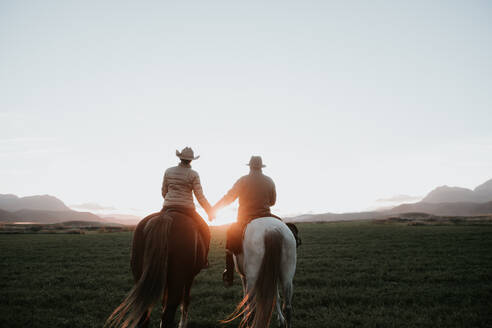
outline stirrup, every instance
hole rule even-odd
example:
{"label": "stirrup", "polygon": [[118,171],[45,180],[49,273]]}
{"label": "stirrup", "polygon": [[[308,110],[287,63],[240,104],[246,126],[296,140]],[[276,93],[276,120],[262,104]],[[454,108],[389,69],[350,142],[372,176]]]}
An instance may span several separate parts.
{"label": "stirrup", "polygon": [[234,275],[233,277],[233,272],[234,271],[225,269],[222,275],[223,282],[225,287],[230,287],[233,285],[233,281]]}
{"label": "stirrup", "polygon": [[202,269],[208,269],[210,266],[209,262],[207,259],[206,262],[203,264]]}

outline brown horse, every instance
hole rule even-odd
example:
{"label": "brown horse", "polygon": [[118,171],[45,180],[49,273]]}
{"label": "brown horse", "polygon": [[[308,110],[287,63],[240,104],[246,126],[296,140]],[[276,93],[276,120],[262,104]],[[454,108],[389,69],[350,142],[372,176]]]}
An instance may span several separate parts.
{"label": "brown horse", "polygon": [[148,327],[150,314],[153,307],[158,301],[162,299],[162,306],[161,327],[173,327],[177,307],[181,304],[181,316],[179,327],[185,328],[187,324],[187,317],[190,298],[190,290],[195,277],[203,266],[204,262],[203,250],[199,238],[198,232],[194,225],[193,220],[180,212],[169,210],[164,213],[154,213],[141,220],[137,226],[133,236],[131,263],[135,284],[123,302],[115,309],[106,322],[105,327]]}

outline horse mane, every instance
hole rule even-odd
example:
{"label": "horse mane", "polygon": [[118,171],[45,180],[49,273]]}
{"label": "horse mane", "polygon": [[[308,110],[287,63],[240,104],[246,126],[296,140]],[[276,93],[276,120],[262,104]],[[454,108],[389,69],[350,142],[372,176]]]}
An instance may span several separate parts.
{"label": "horse mane", "polygon": [[253,288],[247,293],[231,315],[221,323],[227,323],[232,321],[243,315],[239,328],[248,327],[250,323],[252,328],[259,328],[268,327],[276,301],[277,293],[277,287],[279,280],[280,273],[283,237],[279,230],[275,229],[265,233],[264,238],[265,253],[258,273],[258,278]]}
{"label": "horse mane", "polygon": [[[152,308],[156,302],[160,300],[165,290],[167,278],[168,252],[168,237],[173,221],[171,217],[167,215],[151,215],[145,218],[149,221],[144,223],[143,229],[139,229],[135,231],[132,250],[132,269],[136,283],[124,300],[113,312],[107,320],[104,326],[109,328],[116,327],[135,327],[143,314],[148,310]],[[143,261],[143,265],[140,266],[137,259],[141,259],[141,252],[140,248],[144,242]]]}

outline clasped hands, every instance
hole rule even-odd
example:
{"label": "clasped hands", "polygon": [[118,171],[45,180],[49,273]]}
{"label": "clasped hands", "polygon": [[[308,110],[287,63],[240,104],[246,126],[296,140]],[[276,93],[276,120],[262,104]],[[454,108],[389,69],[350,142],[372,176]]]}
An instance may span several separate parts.
{"label": "clasped hands", "polygon": [[218,211],[218,207],[217,204],[213,206],[207,212],[208,217],[208,221],[211,222],[216,218],[216,212]]}

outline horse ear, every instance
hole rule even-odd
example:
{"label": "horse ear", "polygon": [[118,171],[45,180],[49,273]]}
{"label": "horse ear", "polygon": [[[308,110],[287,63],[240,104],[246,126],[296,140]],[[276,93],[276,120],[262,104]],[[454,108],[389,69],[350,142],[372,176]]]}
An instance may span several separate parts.
{"label": "horse ear", "polygon": [[176,151],[176,156],[178,156],[178,158],[181,154],[177,149]]}

